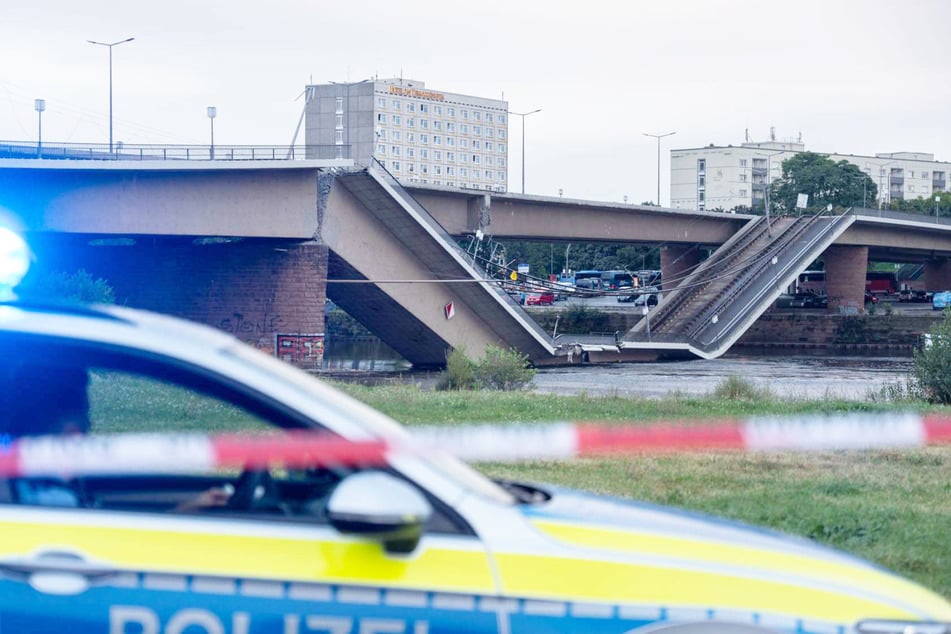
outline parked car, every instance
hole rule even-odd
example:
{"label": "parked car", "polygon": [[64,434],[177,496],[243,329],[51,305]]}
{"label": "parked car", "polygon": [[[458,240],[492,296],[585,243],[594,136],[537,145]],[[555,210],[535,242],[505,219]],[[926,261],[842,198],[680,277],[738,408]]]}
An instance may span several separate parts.
{"label": "parked car", "polygon": [[647,306],[649,307],[656,306],[663,297],[663,295],[659,288],[655,286],[648,286],[646,287],[632,290],[632,292],[618,295],[616,300],[620,303],[632,303],[636,306]]}
{"label": "parked car", "polygon": [[933,293],[932,300],[932,306],[934,310],[942,310],[951,306],[951,291],[939,291]]}
{"label": "parked car", "polygon": [[551,291],[543,291],[541,292],[535,292],[527,294],[525,304],[530,306],[533,305],[538,306],[549,305],[547,306],[553,305],[555,298],[555,294]]}
{"label": "parked car", "polygon": [[815,306],[816,298],[819,296],[813,292],[799,292],[791,295],[788,305],[791,307],[800,308],[810,308]]}

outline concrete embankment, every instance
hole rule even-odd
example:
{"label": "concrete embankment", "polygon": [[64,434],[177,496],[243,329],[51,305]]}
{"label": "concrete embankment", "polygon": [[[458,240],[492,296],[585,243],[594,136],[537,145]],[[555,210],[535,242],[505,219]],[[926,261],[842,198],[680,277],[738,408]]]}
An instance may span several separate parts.
{"label": "concrete embankment", "polygon": [[[799,309],[767,311],[740,339],[730,351],[748,354],[759,353],[869,355],[892,356],[910,356],[920,338],[943,315],[929,310],[908,311],[877,308],[873,314],[857,315],[831,315],[823,312]],[[548,333],[554,332],[557,318],[557,332],[563,334],[624,333],[643,317],[633,311],[558,309],[528,309],[530,313]]]}

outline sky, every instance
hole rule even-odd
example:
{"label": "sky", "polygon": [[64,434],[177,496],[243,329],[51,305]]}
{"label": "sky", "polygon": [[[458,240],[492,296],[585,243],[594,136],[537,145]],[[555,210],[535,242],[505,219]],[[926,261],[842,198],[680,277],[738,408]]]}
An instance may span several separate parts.
{"label": "sky", "polygon": [[[113,48],[113,139],[130,144],[207,144],[211,133],[206,106],[216,106],[215,144],[288,145],[304,108],[301,93],[306,84],[398,77],[423,81],[428,89],[507,100],[513,112],[542,111],[525,118],[525,193],[598,201],[654,201],[657,188],[657,141],[643,134],[677,133],[661,140],[661,203],[668,205],[669,149],[743,143],[747,131],[753,141],[767,140],[772,126],[779,140],[801,136],[808,150],[861,155],[901,151],[927,152],[951,162],[951,37],[951,3],[946,0],[669,0],[588,0],[582,3],[559,0],[366,0],[360,3],[295,0],[1,0],[0,5],[0,140],[36,143],[38,120],[33,99],[44,98],[43,142],[107,143],[109,134],[108,48],[87,43],[136,39]],[[521,190],[522,119],[511,117],[509,190]]]}

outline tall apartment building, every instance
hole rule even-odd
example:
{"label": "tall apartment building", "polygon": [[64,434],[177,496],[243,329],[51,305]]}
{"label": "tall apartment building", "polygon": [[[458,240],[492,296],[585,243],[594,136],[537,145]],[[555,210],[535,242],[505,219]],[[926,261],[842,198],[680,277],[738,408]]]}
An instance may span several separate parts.
{"label": "tall apartment building", "polygon": [[368,164],[372,156],[402,182],[430,184],[503,192],[507,190],[508,154],[508,102],[427,89],[422,81],[398,79],[367,80],[354,83],[333,83],[307,86],[305,112],[305,141],[308,146],[335,145],[338,157],[352,157],[357,164]]}
{"label": "tall apartment building", "polygon": [[[738,146],[713,146],[671,150],[671,206],[675,208],[728,211],[746,208],[763,208],[767,185],[782,175],[781,168],[783,160],[806,150],[801,140],[779,141],[774,140],[764,142],[745,142]],[[935,161],[933,154],[909,152],[877,154],[873,156],[850,155],[819,153],[835,161],[847,160],[868,175],[878,187],[878,198],[866,200],[866,207],[887,206],[891,200],[930,197],[937,191],[947,191],[948,176],[951,171],[951,163]]]}

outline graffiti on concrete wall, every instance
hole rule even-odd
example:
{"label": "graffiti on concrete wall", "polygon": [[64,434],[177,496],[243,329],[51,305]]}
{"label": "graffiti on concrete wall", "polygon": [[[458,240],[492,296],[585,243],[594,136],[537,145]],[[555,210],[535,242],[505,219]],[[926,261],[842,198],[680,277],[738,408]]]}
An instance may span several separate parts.
{"label": "graffiti on concrete wall", "polygon": [[324,334],[277,334],[275,350],[278,357],[285,361],[298,366],[313,368],[319,368],[322,364],[324,349]]}
{"label": "graffiti on concrete wall", "polygon": [[269,315],[265,314],[263,318],[257,320],[253,319],[247,319],[242,313],[234,312],[232,316],[221,320],[218,324],[218,328],[239,337],[246,335],[263,335],[271,333],[280,328],[283,323],[283,319],[279,316]]}

